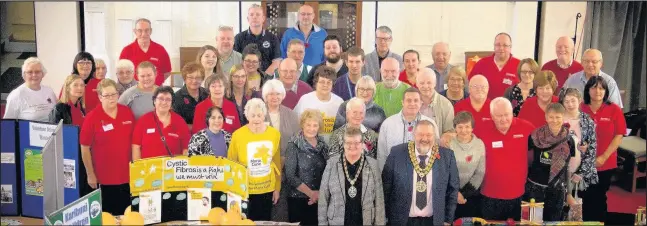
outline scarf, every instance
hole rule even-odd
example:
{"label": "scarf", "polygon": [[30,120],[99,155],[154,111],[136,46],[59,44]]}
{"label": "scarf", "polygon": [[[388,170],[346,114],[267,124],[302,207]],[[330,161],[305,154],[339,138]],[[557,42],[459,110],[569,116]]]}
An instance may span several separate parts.
{"label": "scarf", "polygon": [[549,180],[547,181],[552,181],[554,177],[558,176],[563,168],[567,167],[570,155],[570,151],[568,143],[569,134],[567,126],[562,126],[557,136],[553,135],[548,125],[544,125],[531,133],[532,140],[535,145],[541,152],[548,151],[552,153]]}

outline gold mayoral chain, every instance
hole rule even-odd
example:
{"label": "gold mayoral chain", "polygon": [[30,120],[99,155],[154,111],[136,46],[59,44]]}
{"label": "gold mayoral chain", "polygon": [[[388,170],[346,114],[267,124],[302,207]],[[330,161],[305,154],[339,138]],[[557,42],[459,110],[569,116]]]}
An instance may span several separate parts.
{"label": "gold mayoral chain", "polygon": [[349,182],[350,183],[350,187],[348,189],[348,194],[351,198],[355,198],[357,194],[357,190],[355,186],[354,185],[358,178],[361,171],[363,167],[364,156],[362,155],[360,159],[360,163],[353,179],[351,179],[347,168],[347,160],[344,158],[342,158],[343,162],[344,169],[344,173],[346,178]]}
{"label": "gold mayoral chain", "polygon": [[430,172],[434,162],[436,160],[438,153],[438,145],[436,144],[433,146],[431,151],[430,156],[429,162],[423,170],[420,166],[420,163],[418,159],[415,154],[415,146],[414,141],[409,141],[408,146],[409,156],[414,167],[415,172],[418,174],[418,179],[416,183],[416,192],[425,192],[427,189],[427,183],[421,180],[424,177]]}

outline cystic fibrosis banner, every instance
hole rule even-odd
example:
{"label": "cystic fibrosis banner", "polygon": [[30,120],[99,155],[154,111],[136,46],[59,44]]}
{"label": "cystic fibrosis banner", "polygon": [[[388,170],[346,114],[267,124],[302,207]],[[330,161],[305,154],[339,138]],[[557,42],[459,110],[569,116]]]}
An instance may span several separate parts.
{"label": "cystic fibrosis banner", "polygon": [[247,169],[242,165],[227,159],[213,156],[194,156],[192,157],[182,156],[176,157],[169,157],[142,159],[134,162],[130,164],[130,184],[132,196],[138,196],[139,193],[160,190],[164,192],[185,191],[192,189],[208,189],[215,191],[229,192],[240,196],[244,199],[248,199],[248,184]]}
{"label": "cystic fibrosis banner", "polygon": [[45,225],[102,225],[102,210],[101,189],[96,189],[96,190],[66,206],[61,209],[54,212],[46,217],[45,221]]}

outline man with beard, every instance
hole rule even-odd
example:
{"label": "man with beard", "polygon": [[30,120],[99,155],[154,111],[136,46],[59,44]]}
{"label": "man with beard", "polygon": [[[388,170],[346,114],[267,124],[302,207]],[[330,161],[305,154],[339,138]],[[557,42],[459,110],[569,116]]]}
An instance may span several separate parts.
{"label": "man with beard", "polygon": [[459,183],[458,171],[453,151],[439,146],[436,142],[436,129],[434,124],[427,120],[420,120],[414,128],[414,141],[407,142],[393,147],[382,172],[382,176],[385,202],[385,214],[390,225],[449,225],[454,219],[454,213],[456,208]]}
{"label": "man with beard", "polygon": [[313,78],[314,80],[314,74],[318,67],[323,66],[321,65],[326,65],[335,69],[337,75],[336,77],[338,78],[348,73],[348,68],[345,63],[341,58],[341,53],[343,52],[342,48],[340,44],[340,39],[335,35],[330,35],[325,38],[324,43],[324,49],[325,61],[313,67],[309,74],[309,79],[307,83],[312,87],[314,87]]}
{"label": "man with beard", "polygon": [[384,110],[386,117],[389,117],[399,112],[402,108],[402,103],[398,100],[402,100],[405,91],[411,86],[398,80],[398,75],[400,71],[399,62],[394,58],[387,58],[383,62],[381,68],[382,82],[376,83],[376,90],[374,96],[374,102]]}

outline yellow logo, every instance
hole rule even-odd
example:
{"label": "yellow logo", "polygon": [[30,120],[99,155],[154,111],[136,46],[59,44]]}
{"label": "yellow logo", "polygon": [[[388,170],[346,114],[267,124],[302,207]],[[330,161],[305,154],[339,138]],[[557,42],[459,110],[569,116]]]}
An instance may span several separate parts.
{"label": "yellow logo", "polygon": [[263,163],[264,164],[268,164],[270,154],[270,149],[263,144],[262,146],[257,148],[257,150],[256,154],[252,157],[256,158],[260,158]]}

